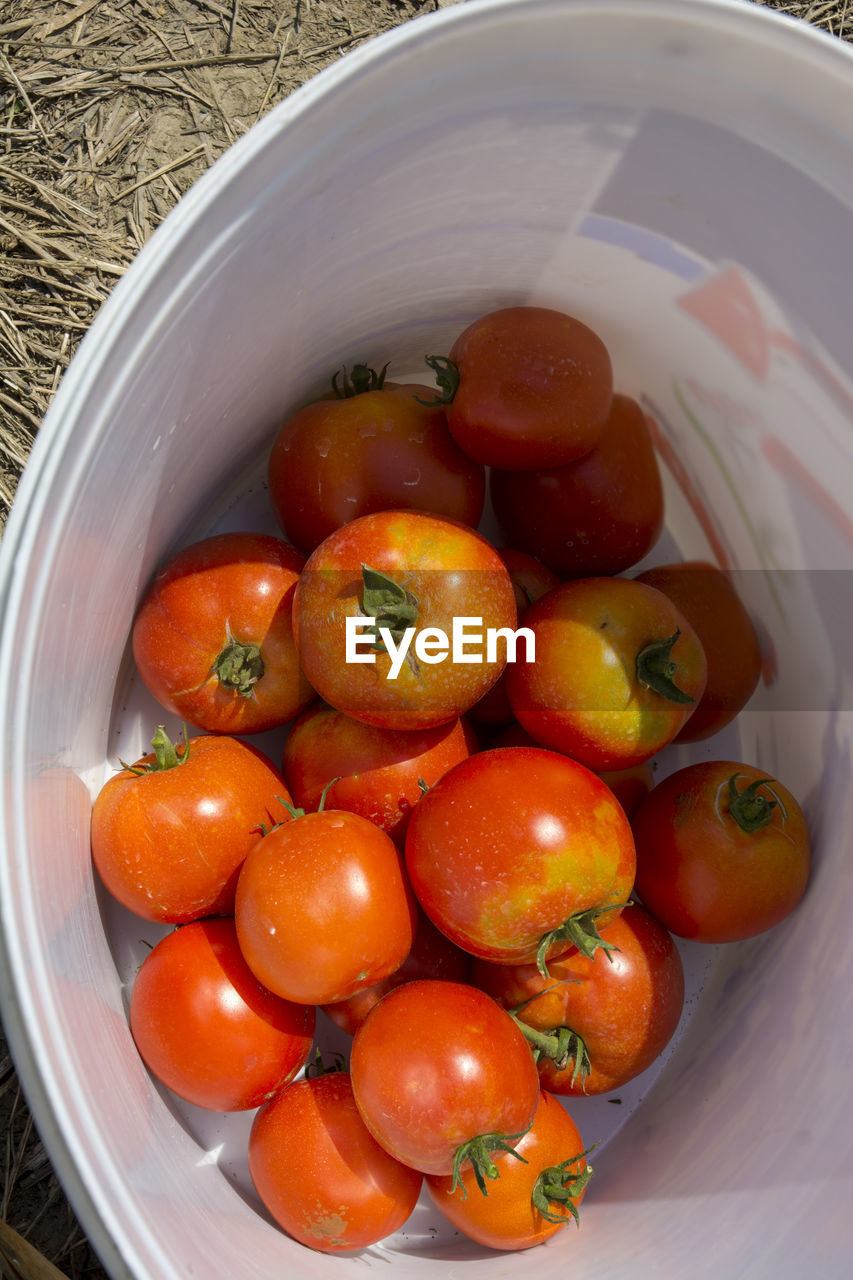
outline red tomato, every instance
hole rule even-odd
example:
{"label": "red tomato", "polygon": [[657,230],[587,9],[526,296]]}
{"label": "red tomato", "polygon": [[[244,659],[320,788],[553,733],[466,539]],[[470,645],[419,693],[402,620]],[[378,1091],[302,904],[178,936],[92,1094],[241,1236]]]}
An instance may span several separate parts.
{"label": "red tomato", "polygon": [[564,756],[537,748],[518,747],[483,751],[454,767],[425,794],[412,814],[404,851],[409,877],[418,900],[433,922],[456,944],[476,956],[501,963],[540,962],[576,944],[595,949],[598,929],[628,898],[634,879],[634,852],[629,822],[614,795],[590,770]]}
{"label": "red tomato", "polygon": [[708,669],[706,688],[694,711],[677,736],[678,742],[694,742],[709,737],[729,724],[746,704],[755,691],[761,674],[762,658],[756,631],[729,575],[709,562],[692,561],[654,567],[638,575],[637,580],[662,591],[671,600],[694,628],[706,654]]}
{"label": "red tomato", "polygon": [[235,917],[241,947],[252,971],[272,991],[297,1003],[322,1004],[345,1000],[364,987],[371,986],[399,968],[411,949],[416,922],[416,909],[404,873],[401,856],[390,837],[366,819],[344,811],[322,809],[272,829],[255,846],[244,861],[237,885]]}
{"label": "red tomato", "polygon": [[419,911],[414,941],[408,957],[396,971],[375,985],[358,992],[345,1002],[322,1005],[323,1010],[335,1025],[352,1035],[370,1011],[387,992],[407,982],[426,978],[449,981],[466,982],[470,957],[450,942],[431,922],[423,912]]}
{"label": "red tomato", "polygon": [[562,465],[590,451],[603,432],[613,393],[611,358],[603,342],[589,327],[573,317],[545,307],[518,306],[495,311],[472,322],[454,342],[448,361],[431,359],[427,362],[438,372],[440,385],[452,396],[445,411],[452,436],[467,455],[490,466],[518,470]]}
{"label": "red tomato", "polygon": [[422,1184],[421,1174],[397,1162],[372,1138],[355,1105],[349,1074],[338,1071],[298,1081],[260,1110],[254,1119],[249,1139],[249,1170],[255,1189],[275,1221],[295,1240],[322,1253],[337,1253],[366,1248],[398,1230],[414,1210]]}
{"label": "red tomato", "polygon": [[290,799],[281,775],[259,751],[229,736],[198,736],[175,749],[160,726],[152,741],[156,750],[109,779],[94,800],[91,823],[91,847],[95,867],[110,893],[136,915],[161,922],[184,923],[209,915],[233,913],[237,877],[243,860],[257,842],[260,827],[286,815],[280,799]]}
{"label": "red tomato", "polygon": [[483,511],[485,488],[484,468],[462,452],[451,437],[443,409],[418,403],[434,396],[434,390],[425,386],[373,389],[342,398],[324,400],[308,405],[289,418],[276,436],[269,462],[269,489],[271,502],[287,538],[308,553],[340,526],[360,516],[387,509],[418,509],[477,527]]}
{"label": "red tomato", "polygon": [[550,978],[545,980],[534,965],[502,966],[474,961],[470,979],[507,1009],[517,1009],[518,1020],[532,1029],[528,1036],[536,1053],[542,1087],[550,1092],[575,1096],[598,1094],[620,1087],[649,1067],[668,1044],[677,1028],[684,1004],[684,977],[681,959],[670,934],[642,907],[631,902],[601,933],[611,949],[588,958],[572,949],[549,964]]}
{"label": "red tomato", "polygon": [[663,593],[632,580],[599,577],[572,581],[554,589],[529,608],[523,623],[535,633],[535,662],[515,663],[508,675],[509,700],[520,724],[542,745],[563,752],[596,770],[624,769],[649,759],[673,739],[698,703],[706,683],[706,661],[700,642],[690,624]]}
{"label": "red tomato", "polygon": [[493,509],[509,541],[536,557],[561,577],[615,574],[631,567],[652,549],[662,531],[664,508],[662,483],[649,429],[639,404],[630,397],[615,394],[602,437],[586,455],[567,465],[532,471],[493,470],[489,479]]}
{"label": "red tomato", "polygon": [[305,708],[315,695],[300,668],[293,635],[291,610],[296,583],[305,559],[300,552],[282,541],[263,534],[240,532],[212,536],[183,549],[160,571],[147,590],[132,630],[133,653],[142,681],[164,708],[207,731],[240,734],[255,733],[284,724]]}
{"label": "red tomato", "polygon": [[543,1091],[532,1127],[514,1148],[521,1160],[507,1153],[498,1155],[495,1162],[500,1174],[485,1197],[476,1193],[475,1182],[470,1172],[463,1173],[455,1190],[448,1176],[427,1176],[426,1185],[434,1204],[457,1229],[480,1244],[499,1250],[522,1250],[543,1242],[558,1232],[569,1221],[578,1219],[578,1210],[592,1172],[576,1123],[557,1099]]}
{"label": "red tomato", "polygon": [[328,807],[356,812],[384,830],[398,843],[402,842],[413,806],[422,795],[421,781],[430,786],[449,768],[478,749],[474,731],[464,718],[424,730],[400,730],[384,729],[355,720],[319,701],[305,711],[292,727],[284,747],[283,772],[296,805],[309,811],[316,808],[326,787]]}
{"label": "red tomato", "polygon": [[[499,548],[499,553],[509,572],[514,589],[519,624],[523,626],[523,615],[529,605],[559,583],[560,579],[537,559],[513,548]],[[514,718],[506,689],[507,672],[505,668],[496,684],[469,710],[470,719],[479,725],[507,724]]]}
{"label": "red tomato", "polygon": [[539,1095],[538,1075],[529,1046],[511,1017],[487,995],[465,984],[421,979],[395,988],[378,1003],[355,1033],[351,1056],[352,1085],[358,1108],[373,1136],[393,1157],[428,1174],[454,1174],[470,1160],[478,1180],[494,1177],[491,1152],[516,1144],[534,1119]]}
{"label": "red tomato", "polygon": [[315,1027],[315,1009],[282,1000],[265,989],[249,970],[239,948],[233,919],[200,920],[177,929],[159,941],[140,966],[130,997],[130,1026],[138,1051],[152,1073],[174,1093],[197,1106],[223,1112],[253,1109],[279,1093],[305,1064],[312,1046]]}
{"label": "red tomato", "polygon": [[810,840],[806,819],[795,797],[779,782],[752,765],[727,761],[709,761],[688,766],[660,781],[638,808],[632,819],[637,845],[637,891],[648,908],[673,934],[701,942],[719,943],[740,940],[760,934],[789,916],[804,895],[810,873]]}
{"label": "red tomato", "polygon": [[[610,788],[629,818],[645,795],[651,790],[654,784],[654,777],[651,765],[647,761],[637,765],[617,770],[596,770],[597,776]],[[490,744],[492,748],[519,746],[535,747],[538,745],[531,735],[516,723],[505,727]]]}
{"label": "red tomato", "polygon": [[[517,625],[512,581],[499,555],[484,538],[465,526],[418,512],[382,512],[355,520],[326,539],[309,558],[296,591],[294,614],[300,656],[306,675],[323,699],[351,717],[385,728],[422,729],[449,722],[466,711],[497,680],[507,660],[503,640],[491,661],[481,642],[485,632]],[[359,618],[374,622],[374,638],[382,627],[388,644],[399,652],[396,674],[390,651],[370,650],[368,634],[358,660],[347,661],[346,620]],[[452,652],[441,646],[440,636],[451,642],[455,617],[470,620],[469,635],[481,641],[468,643],[465,661],[453,660]],[[411,642],[407,651],[401,649],[407,634]]]}

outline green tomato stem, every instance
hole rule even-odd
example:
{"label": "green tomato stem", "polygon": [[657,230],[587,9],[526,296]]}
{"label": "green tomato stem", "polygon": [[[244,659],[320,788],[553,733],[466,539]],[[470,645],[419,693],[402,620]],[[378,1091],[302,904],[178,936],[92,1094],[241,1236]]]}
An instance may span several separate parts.
{"label": "green tomato stem", "polygon": [[[531,1197],[532,1206],[548,1221],[561,1223],[566,1221],[568,1213],[579,1226],[579,1214],[575,1201],[582,1193],[594,1171],[586,1158],[597,1144],[555,1166],[544,1169],[537,1178]],[[576,1171],[571,1167],[583,1160],[583,1167]],[[563,1211],[555,1212],[551,1205],[559,1205]]]}
{"label": "green tomato stem", "polygon": [[438,385],[438,391],[435,398],[428,400],[415,396],[417,402],[427,407],[445,406],[452,402],[459,387],[460,379],[458,367],[449,358],[440,356],[425,356],[425,362],[434,374]]}
{"label": "green tomato stem", "polygon": [[471,1164],[478,1188],[484,1196],[488,1195],[486,1179],[493,1180],[499,1177],[499,1169],[491,1157],[493,1152],[501,1152],[512,1155],[523,1163],[527,1163],[526,1159],[517,1152],[510,1143],[521,1138],[531,1129],[532,1119],[530,1124],[517,1133],[509,1134],[491,1133],[479,1135],[459,1145],[454,1155],[451,1186],[448,1194],[453,1194],[458,1187],[461,1191],[463,1199],[467,1198],[467,1190],[461,1179],[461,1166],[467,1161]]}
{"label": "green tomato stem", "polygon": [[678,664],[670,658],[672,650],[682,633],[678,628],[674,634],[664,639],[651,642],[638,652],[635,662],[636,678],[641,686],[654,692],[674,703],[689,704],[694,702],[693,697],[677,686],[673,678],[678,672]]}
{"label": "green tomato stem", "polygon": [[739,792],[736,788],[736,780],[742,775],[735,773],[729,780],[728,810],[740,829],[749,834],[766,826],[771,822],[772,812],[778,803],[775,799],[769,800],[764,796],[757,793],[757,789],[762,786],[768,787],[773,780],[769,778],[758,779]]}
{"label": "green tomato stem", "polygon": [[215,660],[211,669],[211,674],[216,676],[222,686],[243,697],[252,696],[256,684],[264,675],[265,667],[260,646],[253,643],[243,643],[229,635],[228,641]]}

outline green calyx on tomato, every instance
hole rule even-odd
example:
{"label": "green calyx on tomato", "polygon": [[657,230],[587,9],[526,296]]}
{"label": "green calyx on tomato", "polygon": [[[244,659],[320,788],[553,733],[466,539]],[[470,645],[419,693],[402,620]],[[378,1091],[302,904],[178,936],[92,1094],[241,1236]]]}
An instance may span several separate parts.
{"label": "green calyx on tomato", "polygon": [[546,1031],[535,1028],[525,1023],[518,1015],[518,1007],[514,1010],[509,1010],[510,1014],[530,1045],[536,1062],[543,1058],[553,1061],[557,1069],[561,1071],[565,1070],[570,1062],[574,1063],[571,1080],[574,1085],[579,1078],[583,1089],[591,1068],[591,1062],[587,1046],[581,1035],[567,1026],[556,1027]]}
{"label": "green calyx on tomato", "polygon": [[189,757],[189,740],[185,726],[183,730],[183,743],[173,744],[165,730],[165,726],[159,725],[150,741],[154,752],[154,760],[131,765],[120,760],[119,762],[124,770],[138,776],[173,768],[185,762]]}
{"label": "green calyx on tomato", "polygon": [[453,400],[459,387],[460,377],[457,365],[447,357],[437,356],[425,356],[426,365],[434,372],[439,391],[433,399],[427,400],[415,397],[418,402],[428,407],[442,406],[450,404]]}
{"label": "green calyx on tomato", "polygon": [[772,778],[759,778],[739,792],[736,787],[736,781],[741,775],[735,772],[728,781],[728,811],[742,831],[752,833],[768,825],[771,821],[772,811],[778,804],[777,799],[769,800],[764,796],[757,793],[757,789],[762,786],[769,787]]}
{"label": "green calyx on tomato", "polygon": [[328,1061],[323,1056],[322,1051],[318,1048],[315,1052],[313,1059],[307,1062],[304,1069],[304,1074],[307,1079],[338,1073],[346,1073],[348,1069],[347,1061],[344,1055],[337,1051],[333,1053]]}
{"label": "green calyx on tomato", "polygon": [[227,643],[217,656],[211,668],[211,675],[215,675],[222,686],[245,698],[252,696],[254,687],[264,674],[265,667],[260,646],[253,643],[244,643],[232,636],[229,629]]}
{"label": "green calyx on tomato", "polygon": [[362,564],[363,592],[359,615],[373,619],[377,627],[372,637],[375,647],[384,649],[385,645],[379,633],[380,626],[386,628],[396,643],[400,644],[406,630],[417,622],[419,603],[417,598],[402,585],[383,572]]}
{"label": "green calyx on tomato", "polygon": [[532,1127],[532,1122],[524,1129],[512,1134],[491,1133],[479,1135],[459,1145],[454,1156],[451,1187],[449,1194],[453,1194],[458,1186],[461,1190],[463,1199],[467,1198],[467,1190],[461,1179],[461,1167],[464,1162],[470,1162],[479,1190],[484,1196],[488,1195],[485,1179],[494,1180],[500,1176],[500,1172],[492,1157],[492,1153],[499,1152],[510,1154],[523,1163],[527,1163],[526,1159],[515,1150],[510,1143],[523,1137]]}
{"label": "green calyx on tomato", "polygon": [[584,956],[591,959],[599,948],[607,953],[618,948],[603,939],[598,929],[596,921],[603,914],[612,909],[612,905],[608,906],[594,907],[575,913],[569,917],[558,927],[545,933],[540,940],[537,948],[536,963],[539,971],[545,979],[551,977],[547,967],[547,956],[553,945],[564,942],[576,948]]}
{"label": "green calyx on tomato", "polygon": [[345,365],[333,375],[331,382],[336,398],[341,399],[347,399],[371,391],[382,390],[384,385],[388,366],[387,362],[378,372],[365,364],[358,363],[348,372]]}
{"label": "green calyx on tomato", "polygon": [[678,664],[670,658],[672,650],[682,633],[678,628],[674,634],[662,640],[653,641],[642,648],[636,656],[636,677],[642,687],[657,693],[675,703],[688,704],[695,700],[691,696],[675,684],[673,678],[678,673]]}
{"label": "green calyx on tomato", "polygon": [[[281,796],[276,796],[278,800],[285,808],[293,820],[305,817],[309,811],[303,808],[295,806]],[[332,786],[341,780],[340,776],[332,779],[327,783],[322,792],[315,813],[323,812],[327,795]],[[284,824],[279,821],[268,828],[262,823],[258,829],[264,837]]]}
{"label": "green calyx on tomato", "polygon": [[[532,1205],[546,1221],[562,1223],[566,1218],[566,1209],[570,1213],[576,1224],[579,1224],[579,1212],[574,1201],[581,1196],[594,1171],[587,1161],[587,1156],[594,1150],[597,1142],[590,1147],[557,1165],[544,1169],[537,1178],[531,1196]],[[582,1160],[584,1166],[577,1172],[571,1168]],[[555,1213],[551,1205],[560,1205],[564,1211]]]}

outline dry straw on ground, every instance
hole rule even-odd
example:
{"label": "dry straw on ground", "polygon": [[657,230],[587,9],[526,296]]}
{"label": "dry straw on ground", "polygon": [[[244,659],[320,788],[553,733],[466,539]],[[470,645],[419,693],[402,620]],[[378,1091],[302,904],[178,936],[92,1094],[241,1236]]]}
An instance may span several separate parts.
{"label": "dry straw on ground", "polygon": [[[198,176],[264,113],[326,65],[371,36],[453,0],[0,0],[0,532],[41,420],[76,347],[98,309],[143,243]],[[105,1280],[105,1275],[63,1195],[29,1115],[10,1056],[0,1034],[0,1276],[5,1280]],[[842,39],[853,40],[853,0],[762,0],[768,6],[811,23]]]}

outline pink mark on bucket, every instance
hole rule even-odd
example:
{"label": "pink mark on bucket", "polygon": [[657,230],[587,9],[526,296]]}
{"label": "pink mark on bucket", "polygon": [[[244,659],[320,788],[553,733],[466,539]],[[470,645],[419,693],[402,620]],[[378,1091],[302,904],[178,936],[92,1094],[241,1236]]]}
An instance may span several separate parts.
{"label": "pink mark on bucket", "polygon": [[761,310],[746,280],[737,267],[730,266],[686,293],[678,301],[678,305],[711,332],[749,372],[762,382],[766,381],[770,360],[770,346],[767,330]]}

